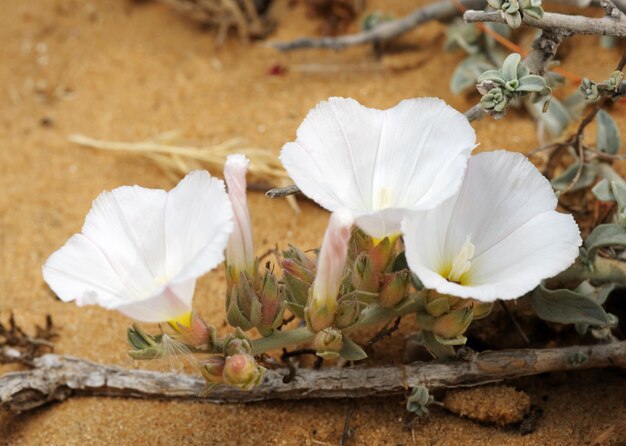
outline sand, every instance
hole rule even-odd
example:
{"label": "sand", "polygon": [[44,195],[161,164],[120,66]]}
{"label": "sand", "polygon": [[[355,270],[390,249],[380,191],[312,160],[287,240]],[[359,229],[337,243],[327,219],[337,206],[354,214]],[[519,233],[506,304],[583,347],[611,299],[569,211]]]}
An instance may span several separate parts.
{"label": "sand", "polygon": [[[233,39],[216,49],[212,35],[158,3],[117,0],[32,0],[28,2],[0,1],[0,275],[0,312],[5,318],[11,309],[27,328],[51,313],[60,331],[55,351],[101,362],[140,368],[126,356],[125,330],[130,322],[121,315],[93,307],[81,308],[58,301],[42,280],[40,270],[45,258],[81,228],[84,216],[98,192],[126,184],[165,188],[173,186],[155,164],[141,157],[99,152],[69,144],[67,137],[74,132],[108,140],[139,141],[170,130],[179,130],[183,142],[207,145],[240,135],[253,144],[278,153],[281,145],[294,138],[296,128],[309,108],[331,95],[350,96],[370,106],[388,107],[407,97],[436,95],[462,111],[475,103],[477,96],[455,97],[448,91],[448,78],[462,54],[441,52],[444,26],[433,22],[403,38],[416,47],[400,65],[420,60],[419,69],[306,74],[292,70],[282,76],[266,75],[272,64],[356,64],[375,61],[368,47],[338,53],[312,51],[284,54]],[[0,443],[13,445],[132,444],[233,444],[337,444],[341,435],[348,401],[331,401],[222,405],[95,398],[77,398],[23,415],[0,414]],[[404,404],[400,399],[357,401],[351,423],[355,433],[349,444],[425,445],[474,444],[530,445],[586,445],[605,432],[609,444],[620,444],[619,422],[626,419],[626,393],[624,377],[611,370],[523,380],[513,382],[544,410],[535,432],[523,437],[517,429],[480,424],[435,408],[427,421],[406,426]],[[284,201],[270,201],[260,193],[251,193],[250,203],[258,252],[292,243],[308,249],[318,245],[328,214],[302,199],[302,213],[296,216]],[[501,148],[525,152],[537,146],[534,123],[523,113],[512,112],[500,126],[490,119],[475,124],[481,151]],[[604,80],[619,58],[620,49],[602,49],[595,37],[569,39],[562,49],[565,68],[582,76]],[[196,309],[223,331],[224,271],[218,270],[201,279],[196,294]],[[304,9],[278,2],[273,12],[280,23],[272,38],[285,39],[316,32],[318,24],[306,19]],[[370,11],[379,8],[401,15],[423,2],[369,1]],[[400,351],[410,323],[403,329],[374,350]],[[624,136],[626,132],[626,106],[623,102],[612,108]]]}

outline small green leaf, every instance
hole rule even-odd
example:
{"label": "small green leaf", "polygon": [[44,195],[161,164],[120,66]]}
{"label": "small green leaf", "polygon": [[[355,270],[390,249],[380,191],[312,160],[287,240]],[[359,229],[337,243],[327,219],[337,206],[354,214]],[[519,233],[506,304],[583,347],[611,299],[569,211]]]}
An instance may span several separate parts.
{"label": "small green leaf", "polygon": [[603,179],[597,183],[591,190],[595,197],[600,201],[610,202],[611,201],[616,201],[612,191],[608,181],[609,180]]}
{"label": "small green leaf", "polygon": [[[548,98],[547,96],[534,103],[528,103],[529,108],[535,119],[542,125],[543,125],[550,135],[555,138],[559,136],[568,128],[572,121],[572,117],[566,108],[555,97]],[[550,100],[549,106],[545,112],[543,109],[548,100]]]}
{"label": "small green leaf", "polygon": [[621,211],[626,207],[626,186],[622,183],[615,181],[611,181],[611,190],[619,207]]}
{"label": "small green leaf", "polygon": [[527,75],[519,79],[520,84],[515,91],[530,92],[541,92],[547,87],[547,83],[543,77],[535,75]]}
{"label": "small green leaf", "polygon": [[450,90],[455,94],[460,94],[464,91],[475,86],[478,81],[478,77],[485,71],[490,69],[493,65],[488,62],[483,56],[471,56],[466,58],[458,64],[450,80]]}
{"label": "small green leaf", "polygon": [[[571,191],[580,190],[591,186],[597,177],[597,164],[585,163],[581,175],[576,184],[572,187]],[[579,162],[575,162],[568,167],[559,177],[552,179],[551,184],[557,190],[565,190],[571,183],[574,179],[578,171],[579,166]]]}
{"label": "small green leaf", "polygon": [[[518,67],[521,59],[521,55],[517,53],[511,53],[505,60],[502,67],[502,76],[505,81],[517,80]],[[507,15],[507,17],[511,15]]]}
{"label": "small green leaf", "polygon": [[533,291],[530,295],[530,301],[538,316],[542,319],[548,321],[566,324],[584,323],[592,325],[604,325],[609,321],[606,313],[602,307],[594,300],[580,293],[565,289],[553,290],[549,290],[542,284]]}
{"label": "small green leaf", "polygon": [[614,155],[618,152],[621,144],[619,130],[613,118],[604,110],[600,110],[597,115],[598,123],[596,139],[596,148],[602,152]]}
{"label": "small green leaf", "polygon": [[588,260],[591,262],[594,260],[598,250],[602,248],[614,246],[626,247],[626,228],[616,224],[603,224],[594,228],[587,238],[584,243],[587,253]]}
{"label": "small green leaf", "polygon": [[357,344],[351,340],[344,337],[343,341],[343,345],[339,353],[342,358],[348,360],[352,361],[356,361],[361,360],[367,358],[366,352]]}

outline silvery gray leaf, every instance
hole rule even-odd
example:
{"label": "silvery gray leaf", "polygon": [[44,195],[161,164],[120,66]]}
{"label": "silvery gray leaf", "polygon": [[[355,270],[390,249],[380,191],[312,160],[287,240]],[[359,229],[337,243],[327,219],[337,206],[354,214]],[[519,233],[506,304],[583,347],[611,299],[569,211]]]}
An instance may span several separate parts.
{"label": "silvery gray leaf", "polygon": [[584,323],[595,326],[604,325],[609,321],[606,313],[600,304],[593,299],[581,293],[566,289],[548,290],[542,283],[530,295],[530,301],[538,316],[542,319],[548,321],[566,324]]}
{"label": "silvery gray leaf", "polygon": [[603,110],[599,110],[597,116],[598,124],[596,138],[596,149],[608,154],[615,155],[619,150],[621,143],[619,130],[616,123],[610,115],[610,114]]}

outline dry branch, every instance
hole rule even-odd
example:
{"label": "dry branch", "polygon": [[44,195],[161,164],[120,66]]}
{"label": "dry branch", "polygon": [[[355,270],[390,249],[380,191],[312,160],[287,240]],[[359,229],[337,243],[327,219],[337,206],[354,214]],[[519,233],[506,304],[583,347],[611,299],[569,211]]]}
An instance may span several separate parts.
{"label": "dry branch", "polygon": [[[539,20],[532,18],[527,15],[523,17],[523,23],[529,26],[545,30],[558,31],[565,35],[583,34],[588,35],[605,35],[619,37],[626,37],[626,19],[622,13],[617,17],[590,18],[578,15],[569,15],[545,12],[543,18]],[[482,22],[493,22],[506,23],[504,18],[500,12],[488,12],[469,10],[464,13],[463,17],[465,21],[469,23]]]}
{"label": "dry branch", "polygon": [[456,387],[473,386],[508,379],[555,371],[609,367],[626,367],[626,341],[607,344],[558,348],[491,351],[476,354],[468,361],[417,363],[404,366],[389,366],[315,369],[298,369],[294,379],[286,385],[283,381],[285,371],[269,370],[263,383],[250,391],[241,391],[230,387],[218,386],[205,399],[197,396],[204,386],[203,378],[196,376],[140,370],[128,370],[113,366],[102,365],[72,357],[49,354],[36,359],[34,370],[10,373],[0,377],[0,406],[13,411],[29,410],[54,401],[61,401],[74,395],[109,396],[187,400],[217,403],[240,403],[277,399],[344,398],[377,397],[403,394],[408,389],[422,384],[431,390]]}
{"label": "dry branch", "polygon": [[469,9],[483,9],[486,4],[485,0],[441,0],[414,11],[403,18],[379,24],[373,29],[359,33],[335,37],[309,38],[302,38],[286,42],[273,42],[269,45],[281,51],[289,51],[298,49],[325,48],[339,50],[347,47],[380,42],[394,38],[432,20],[447,20],[460,15],[459,4]]}

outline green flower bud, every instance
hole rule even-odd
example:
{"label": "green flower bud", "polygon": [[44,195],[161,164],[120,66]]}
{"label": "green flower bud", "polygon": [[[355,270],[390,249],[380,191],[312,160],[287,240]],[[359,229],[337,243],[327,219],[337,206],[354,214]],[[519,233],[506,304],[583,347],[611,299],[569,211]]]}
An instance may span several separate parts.
{"label": "green flower bud", "polygon": [[321,357],[327,359],[333,359],[340,356],[339,352],[340,352],[343,346],[343,336],[341,332],[332,328],[327,328],[317,333],[314,340],[314,346],[316,350],[316,354]]}
{"label": "green flower bud", "polygon": [[445,339],[452,339],[460,337],[466,330],[471,322],[473,317],[471,307],[467,307],[454,310],[436,319],[433,326],[432,331],[437,335]]}
{"label": "green flower bud", "polygon": [[451,308],[449,300],[447,296],[442,296],[437,294],[429,298],[425,308],[428,314],[434,317],[439,317],[449,312]]}
{"label": "green flower bud", "polygon": [[378,301],[381,306],[391,308],[395,306],[403,300],[409,294],[410,273],[407,269],[395,272],[385,274],[382,281],[380,288]]}
{"label": "green flower bud", "polygon": [[207,383],[212,384],[218,384],[223,382],[223,375],[225,363],[225,359],[221,356],[214,356],[200,363],[200,371],[202,375],[205,379]]}
{"label": "green flower bud", "polygon": [[346,328],[354,324],[359,318],[361,311],[361,306],[358,299],[353,295],[345,295],[338,300],[338,307],[334,317],[334,326],[340,329]]}
{"label": "green flower bud", "polygon": [[282,324],[285,305],[282,294],[279,289],[277,280],[270,270],[266,269],[261,286],[259,295],[259,299],[261,306],[261,317],[259,323],[255,325],[263,336],[267,336],[271,334],[273,330]]}
{"label": "green flower bud", "polygon": [[352,261],[356,260],[359,254],[365,252],[369,252],[373,247],[373,242],[372,238],[355,225],[352,231],[351,237],[349,242],[348,253],[348,258]]}
{"label": "green flower bud", "polygon": [[227,384],[245,390],[249,390],[260,383],[265,373],[266,369],[258,365],[253,355],[241,353],[226,357],[223,372],[223,381]]}
{"label": "green flower bud", "polygon": [[473,301],[472,308],[472,315],[473,315],[472,319],[475,320],[481,319],[487,317],[491,312],[493,308],[493,302],[487,302]]}
{"label": "green flower bud", "polygon": [[226,356],[231,356],[237,354],[252,354],[252,348],[250,342],[239,328],[234,335],[230,335],[224,344],[224,352]]}

